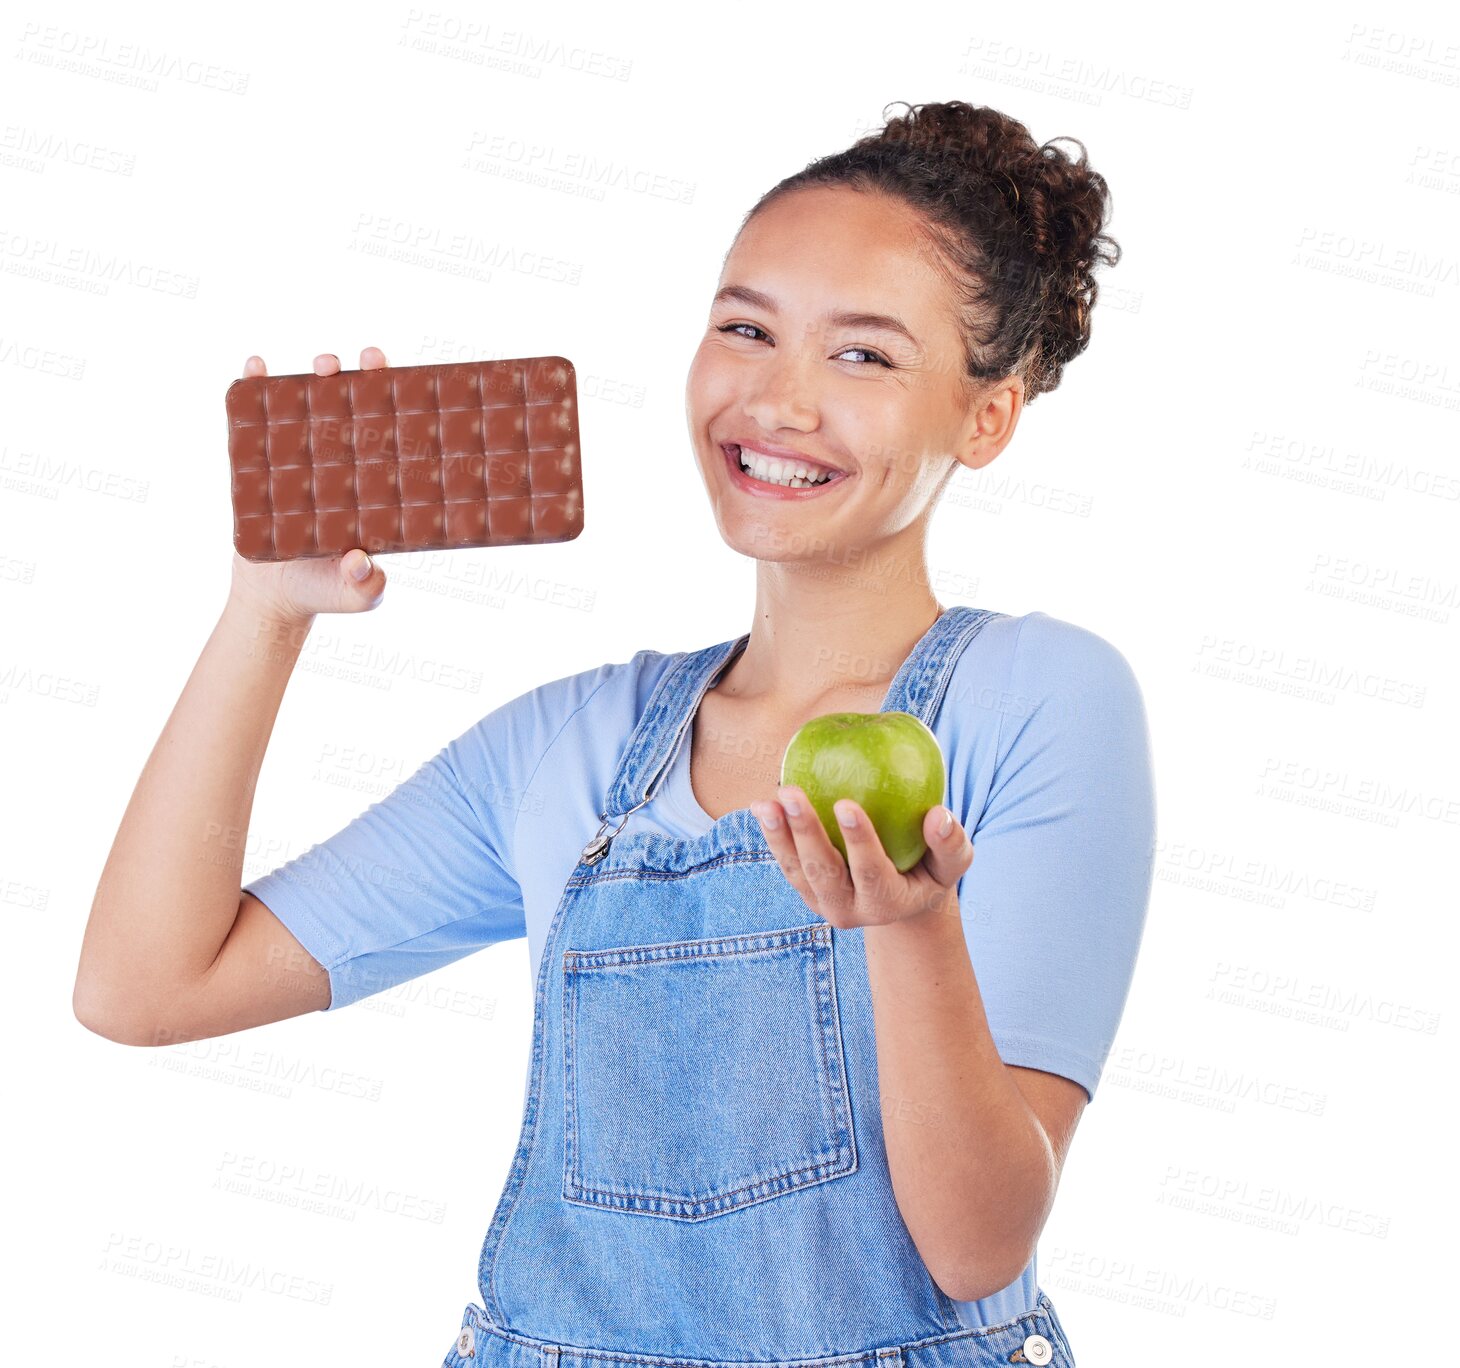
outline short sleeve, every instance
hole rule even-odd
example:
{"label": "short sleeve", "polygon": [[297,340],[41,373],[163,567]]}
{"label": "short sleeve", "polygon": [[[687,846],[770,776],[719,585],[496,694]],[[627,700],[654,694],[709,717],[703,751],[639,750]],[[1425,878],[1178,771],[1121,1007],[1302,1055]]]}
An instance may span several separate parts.
{"label": "short sleeve", "polygon": [[1116,648],[1095,633],[1041,613],[1022,617],[1001,707],[993,773],[986,803],[971,831],[975,856],[959,887],[965,933],[993,1038],[1005,1063],[1047,1071],[1073,1079],[1093,1098],[1128,997],[1148,910],[1155,838],[1155,796],[1146,713],[1139,686],[1127,661]]}
{"label": "short sleeve", "polygon": [[493,793],[509,793],[513,787],[501,771],[512,763],[507,741],[509,705],[504,705],[422,764],[411,776],[340,830],[282,866],[243,887],[265,904],[329,973],[332,1011],[434,970],[493,943],[525,935],[524,905],[510,861],[514,808],[486,795],[479,781],[484,773],[494,774]]}

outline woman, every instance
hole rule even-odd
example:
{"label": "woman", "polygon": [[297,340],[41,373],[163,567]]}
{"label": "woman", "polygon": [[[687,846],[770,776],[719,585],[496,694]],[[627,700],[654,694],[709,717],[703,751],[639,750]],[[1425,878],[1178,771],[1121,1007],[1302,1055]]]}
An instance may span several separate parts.
{"label": "woman", "polygon": [[[377,605],[385,575],[358,549],[337,560],[235,566],[231,599],[139,783],[107,866],[84,942],[75,1011],[91,1029],[132,1044],[195,1039],[359,1000],[501,940],[527,935],[537,990],[520,1144],[481,1252],[478,1289],[445,1362],[533,1366],[556,1358],[940,1365],[1074,1362],[1033,1260],[1076,1123],[1099,1078],[1130,984],[1150,891],[1153,797],[1143,700],[1124,657],[1100,636],[1036,611],[1019,617],[936,601],[922,549],[936,500],[958,467],[982,468],[1009,444],[1020,413],[1087,344],[1096,262],[1115,261],[1102,178],[996,111],[955,102],[911,108],[876,134],[780,183],[749,213],[728,255],[686,389],[690,436],[721,536],[758,565],[755,616],[748,634],[689,653],[649,651],[535,688],[497,708],[337,834],[237,893],[237,866],[197,860],[199,831],[246,832],[256,777],[288,675],[315,614]],[[776,786],[787,740],[811,716],[880,710],[913,712],[935,731],[949,768],[948,801],[924,815],[925,858],[901,875],[855,802],[838,802],[845,861],[798,788]]]}

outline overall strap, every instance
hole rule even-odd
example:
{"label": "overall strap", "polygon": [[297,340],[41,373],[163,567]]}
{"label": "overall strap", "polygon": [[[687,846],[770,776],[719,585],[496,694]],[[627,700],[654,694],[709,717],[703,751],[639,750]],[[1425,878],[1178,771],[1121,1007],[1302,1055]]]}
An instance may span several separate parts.
{"label": "overall strap", "polygon": [[[670,769],[701,698],[749,641],[749,634],[679,656],[657,685],[624,751],[608,793],[598,829],[581,856],[586,864],[597,863],[630,814],[650,801]],[[962,650],[998,612],[956,604],[944,611],[918,642],[893,679],[879,711],[906,711],[931,727]]]}
{"label": "overall strap", "polygon": [[910,713],[931,728],[962,652],[989,620],[1003,615],[993,610],[973,608],[967,605],[953,605],[942,614],[924,636],[893,679],[880,711],[902,711]]}
{"label": "overall strap", "polygon": [[651,800],[687,732],[698,701],[749,640],[749,633],[698,651],[682,654],[659,682],[627,744],[608,792],[598,830],[582,854],[584,863],[595,864],[631,813]]}

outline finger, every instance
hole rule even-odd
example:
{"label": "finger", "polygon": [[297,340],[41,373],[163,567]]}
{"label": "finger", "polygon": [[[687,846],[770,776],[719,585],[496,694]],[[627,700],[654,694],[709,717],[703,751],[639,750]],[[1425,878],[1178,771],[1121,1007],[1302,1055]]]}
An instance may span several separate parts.
{"label": "finger", "polygon": [[822,907],[848,913],[856,896],[846,862],[829,838],[820,818],[802,790],[796,786],[782,786],[776,794],[787,815],[787,821],[796,844],[798,859],[806,879]]}
{"label": "finger", "polygon": [[264,375],[267,373],[263,359],[256,355],[248,357],[243,369],[243,374],[245,378]]}
{"label": "finger", "polygon": [[[949,809],[937,804],[924,815],[923,836],[928,848],[922,863],[936,881],[946,887],[953,887],[971,865],[973,858],[973,845],[966,832]],[[946,835],[940,830],[945,817],[951,820],[951,825]]]}
{"label": "finger", "polygon": [[319,375],[330,375],[337,374],[341,368],[338,356],[334,354],[319,354],[314,361],[315,373]]}
{"label": "finger", "polygon": [[847,853],[849,876],[860,905],[869,912],[884,911],[889,920],[901,915],[897,908],[905,878],[895,867],[864,809],[851,799],[841,799],[833,805]]}
{"label": "finger", "polygon": [[368,347],[362,350],[360,358],[360,368],[366,370],[386,367],[388,363],[382,350],[375,347]]}
{"label": "finger", "polygon": [[362,548],[357,547],[344,554],[340,562],[340,572],[346,593],[352,601],[363,601],[366,607],[373,609],[382,599],[386,582],[385,573]]}
{"label": "finger", "polygon": [[751,804],[751,810],[760,822],[766,841],[787,879],[811,906],[815,908],[815,896],[802,870],[795,842],[787,824],[786,814],[779,803],[767,801]]}

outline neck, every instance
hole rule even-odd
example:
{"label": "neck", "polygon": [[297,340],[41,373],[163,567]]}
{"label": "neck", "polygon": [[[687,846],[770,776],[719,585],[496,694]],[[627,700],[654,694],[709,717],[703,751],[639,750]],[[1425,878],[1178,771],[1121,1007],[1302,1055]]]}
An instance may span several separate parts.
{"label": "neck", "polygon": [[716,693],[800,714],[826,703],[825,711],[839,710],[835,696],[880,689],[884,693],[904,661],[943,610],[929,583],[923,558],[889,557],[892,568],[914,564],[919,574],[874,573],[856,565],[758,561],[755,613],[746,647],[716,684]]}

